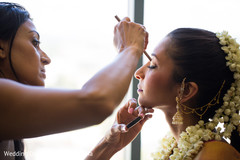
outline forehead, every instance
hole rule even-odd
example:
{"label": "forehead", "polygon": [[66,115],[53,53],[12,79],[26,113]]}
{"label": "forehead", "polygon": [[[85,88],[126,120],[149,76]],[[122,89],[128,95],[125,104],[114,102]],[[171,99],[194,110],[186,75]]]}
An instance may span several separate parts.
{"label": "forehead", "polygon": [[16,36],[19,35],[25,35],[31,33],[32,31],[36,31],[36,27],[35,26],[31,20],[28,20],[22,24],[19,28],[17,32]]}
{"label": "forehead", "polygon": [[154,55],[158,61],[162,62],[165,61],[171,61],[170,57],[168,56],[167,55],[167,49],[169,45],[170,41],[171,40],[167,37],[165,37],[156,47],[154,50]]}

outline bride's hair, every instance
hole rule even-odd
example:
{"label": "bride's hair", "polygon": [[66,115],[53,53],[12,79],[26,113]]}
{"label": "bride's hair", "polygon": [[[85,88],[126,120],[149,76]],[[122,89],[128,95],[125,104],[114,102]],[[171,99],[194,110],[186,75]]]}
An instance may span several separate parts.
{"label": "bride's hair", "polygon": [[[225,83],[221,92],[220,99],[218,104],[209,108],[202,118],[206,122],[214,116],[216,110],[222,106],[223,102],[223,97],[234,81],[233,74],[230,70],[226,65],[226,61],[225,57],[226,55],[222,49],[218,39],[215,33],[205,30],[201,29],[189,28],[179,28],[169,33],[167,36],[170,40],[169,46],[167,48],[167,55],[174,61],[175,67],[173,73],[173,78],[177,83],[181,83],[186,76],[186,82],[195,82],[198,86],[199,90],[196,96],[196,101],[195,106],[188,106],[194,108],[200,107],[205,105],[211,101],[215,96],[216,96],[225,79]],[[236,130],[232,134],[231,140],[231,144],[240,152],[240,144],[236,143],[240,141],[240,138]]]}

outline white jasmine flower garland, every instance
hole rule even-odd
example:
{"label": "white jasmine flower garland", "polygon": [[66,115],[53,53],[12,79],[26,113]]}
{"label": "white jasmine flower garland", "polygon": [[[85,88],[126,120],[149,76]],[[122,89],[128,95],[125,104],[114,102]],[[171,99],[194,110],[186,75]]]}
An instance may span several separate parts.
{"label": "white jasmine flower garland", "polygon": [[[223,104],[220,108],[216,110],[216,114],[214,116],[210,121],[205,124],[203,120],[201,120],[194,126],[190,126],[186,128],[186,132],[182,132],[179,139],[178,144],[172,135],[166,137],[162,140],[159,152],[153,154],[154,160],[188,160],[192,160],[196,156],[203,146],[204,142],[212,140],[220,140],[224,137],[225,138],[230,138],[232,131],[236,129],[240,130],[240,117],[239,113],[240,107],[240,52],[239,45],[225,30],[221,33],[216,33],[216,35],[219,39],[222,46],[222,50],[227,54],[225,58],[226,58],[227,62],[226,64],[233,73],[234,71],[234,77],[235,81],[225,95],[223,99]],[[223,122],[223,129],[219,127],[217,129],[216,127]],[[214,132],[215,128],[217,130]]]}

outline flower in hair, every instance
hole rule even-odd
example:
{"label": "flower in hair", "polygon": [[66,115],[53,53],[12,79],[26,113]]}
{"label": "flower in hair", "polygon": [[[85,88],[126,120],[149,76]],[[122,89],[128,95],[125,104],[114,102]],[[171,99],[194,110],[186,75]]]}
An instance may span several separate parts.
{"label": "flower in hair", "polygon": [[235,80],[231,85],[230,89],[228,90],[223,99],[223,104],[221,108],[217,110],[215,115],[213,116],[216,120],[216,122],[222,122],[221,118],[222,120],[223,118],[224,127],[224,131],[220,134],[226,138],[230,138],[233,130],[237,129],[240,123],[240,117],[239,113],[240,105],[240,52],[239,45],[236,41],[236,40],[231,37],[226,31],[221,32],[223,33],[218,33],[215,35],[219,38],[220,42],[219,42],[222,46],[222,50],[226,53],[226,57],[227,62],[226,64],[229,68],[234,74],[234,76],[233,76]]}

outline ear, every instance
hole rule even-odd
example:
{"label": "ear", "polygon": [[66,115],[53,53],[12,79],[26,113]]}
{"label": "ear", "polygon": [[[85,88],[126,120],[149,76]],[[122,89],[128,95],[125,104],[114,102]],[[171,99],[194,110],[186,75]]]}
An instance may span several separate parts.
{"label": "ear", "polygon": [[7,47],[6,42],[5,42],[1,40],[0,41],[0,59],[5,59],[7,56]]}
{"label": "ear", "polygon": [[192,98],[197,94],[198,90],[198,85],[194,82],[187,82],[185,85],[184,91],[181,102],[183,103],[186,102]]}

